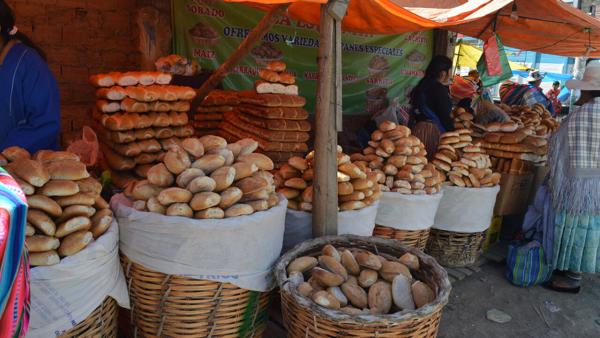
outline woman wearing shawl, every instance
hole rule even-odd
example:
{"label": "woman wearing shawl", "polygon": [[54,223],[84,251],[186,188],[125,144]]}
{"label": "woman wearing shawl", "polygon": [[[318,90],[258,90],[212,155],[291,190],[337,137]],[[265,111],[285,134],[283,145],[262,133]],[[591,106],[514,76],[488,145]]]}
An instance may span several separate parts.
{"label": "woman wearing shawl", "polygon": [[17,338],[24,337],[29,323],[29,267],[25,245],[25,228],[27,208],[25,197],[18,184],[0,167],[0,338]]}
{"label": "woman wearing shawl", "polygon": [[536,227],[543,237],[538,239],[543,245],[547,261],[556,271],[547,286],[557,291],[578,293],[580,289],[582,273],[600,273],[600,61],[593,61],[587,65],[583,80],[569,80],[565,85],[570,89],[581,89],[581,96],[578,102],[579,108],[568,116],[550,142],[548,161],[550,171],[546,183],[538,192],[535,205],[531,207],[526,217],[524,231]]}

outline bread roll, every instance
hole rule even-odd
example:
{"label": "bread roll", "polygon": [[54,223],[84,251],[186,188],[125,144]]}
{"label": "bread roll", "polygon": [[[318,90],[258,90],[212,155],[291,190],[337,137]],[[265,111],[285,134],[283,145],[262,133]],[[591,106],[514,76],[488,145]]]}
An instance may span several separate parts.
{"label": "bread roll", "polygon": [[147,210],[154,213],[163,214],[163,216],[166,212],[166,208],[161,204],[160,203],[156,197],[152,197],[147,200],[146,204]]}
{"label": "bread roll", "polygon": [[220,208],[216,208],[212,207],[214,208],[210,208],[203,210],[197,211],[194,216],[197,219],[221,219],[225,217],[225,215],[224,211]]}
{"label": "bread roll", "polygon": [[224,209],[226,209],[232,205],[238,202],[242,198],[243,194],[242,190],[237,187],[229,187],[220,194],[221,198],[219,205],[219,208]]}
{"label": "bread roll", "polygon": [[158,194],[157,199],[163,206],[167,206],[174,203],[188,203],[192,198],[192,193],[188,190],[176,187],[171,187],[173,188],[168,188],[163,190]]}
{"label": "bread roll", "polygon": [[26,242],[29,252],[43,252],[57,249],[60,245],[60,241],[56,238],[48,236],[36,235],[25,238]]}
{"label": "bread roll", "polygon": [[35,233],[35,228],[28,222],[26,223],[25,234],[27,236],[33,236]]}
{"label": "bread roll", "polygon": [[287,163],[292,167],[299,171],[304,171],[308,169],[308,165],[307,161],[303,158],[298,156],[293,156],[289,158]]}
{"label": "bread roll", "polygon": [[256,153],[252,153],[250,154],[246,154],[238,156],[238,162],[244,162],[253,163],[261,170],[270,171],[274,169],[274,164],[272,160],[264,154]]}
{"label": "bread roll", "polygon": [[277,194],[275,193],[271,193],[268,198],[267,201],[269,205],[269,208],[271,208],[278,205],[279,203],[279,198]]}
{"label": "bread roll", "polygon": [[227,141],[223,138],[218,136],[210,135],[207,135],[200,137],[199,140],[203,145],[205,153],[206,152],[207,152],[214,149],[226,148],[227,146]]}
{"label": "bread roll", "polygon": [[205,176],[203,171],[201,169],[193,168],[189,168],[185,170],[177,177],[176,182],[179,187],[183,188],[187,187],[190,182],[197,177],[201,177]]}
{"label": "bread roll", "polygon": [[[56,223],[62,223],[70,219],[78,216],[91,217],[96,213],[96,209],[94,207],[86,205],[70,205],[64,209],[62,215],[57,220],[56,218]],[[56,235],[57,238],[61,236]]]}
{"label": "bread roll", "polygon": [[25,195],[30,196],[28,195],[33,195],[35,192],[35,187],[15,176],[13,178],[18,184]]}
{"label": "bread roll", "polygon": [[58,250],[59,255],[64,257],[73,255],[84,249],[87,245],[93,241],[93,236],[91,232],[84,230],[73,233],[62,239],[60,246]]}
{"label": "bread roll", "polygon": [[[269,188],[265,188],[251,193],[246,194],[245,193],[240,201],[240,202],[244,203],[244,202],[256,200],[264,200],[268,199],[271,192]],[[299,194],[299,191],[292,189],[289,190],[295,190],[295,194],[296,198]],[[290,188],[282,188],[284,189],[288,189]]]}
{"label": "bread roll", "polygon": [[304,190],[301,195],[302,202],[308,203],[312,203],[313,201],[313,192],[314,190],[312,185],[311,185]]}
{"label": "bread roll", "polygon": [[338,183],[338,195],[340,195],[340,196],[352,194],[354,192],[354,188],[352,184],[353,183],[347,182],[340,182],[342,183]]}
{"label": "bread roll", "polygon": [[79,189],[78,185],[74,181],[58,180],[52,180],[47,183],[41,188],[39,190],[40,193],[46,196],[56,197],[63,196],[70,196],[78,193]]}
{"label": "bread roll", "polygon": [[210,176],[216,183],[214,191],[216,192],[220,192],[228,188],[233,182],[235,178],[235,170],[233,167],[225,166],[213,171]]}
{"label": "bread roll", "polygon": [[51,218],[45,213],[36,209],[32,209],[27,211],[27,221],[31,224],[36,228],[46,235],[51,236],[55,235],[56,228],[55,224]]}
{"label": "bread roll", "polygon": [[258,147],[258,142],[250,138],[245,138],[240,140],[239,140],[235,143],[240,145],[241,146],[241,150],[239,154],[240,155],[245,155],[253,153]]}
{"label": "bread roll", "polygon": [[192,157],[198,158],[204,155],[205,150],[203,144],[199,139],[195,138],[187,138],[182,141],[182,145],[183,149],[189,153]]}
{"label": "bread roll", "polygon": [[284,182],[284,186],[290,188],[296,189],[298,190],[302,190],[306,189],[307,185],[307,184],[303,179],[299,178],[290,178]]}
{"label": "bread roll", "polygon": [[235,158],[232,151],[226,148],[220,148],[218,149],[214,149],[207,152],[207,154],[214,154],[223,156],[224,159],[225,157],[225,161],[224,165],[226,166],[230,166],[234,163],[235,159]]}
{"label": "bread roll", "polygon": [[102,196],[98,195],[96,196],[95,197],[95,201],[93,206],[96,210],[107,209],[110,207],[108,203]]}
{"label": "bread roll", "polygon": [[64,237],[76,231],[87,230],[91,228],[91,220],[87,217],[82,216],[78,216],[70,219],[67,221],[59,225],[55,233],[55,237],[60,238]]}
{"label": "bread roll", "polygon": [[77,184],[79,188],[79,192],[88,193],[90,193],[94,195],[98,195],[101,193],[102,189],[102,185],[95,179],[91,177],[89,177],[84,179],[76,181],[75,183]]}
{"label": "bread roll", "polygon": [[50,179],[50,175],[40,162],[24,158],[20,158],[9,164],[10,169],[19,177],[30,184],[36,187],[42,187]]}
{"label": "bread roll", "polygon": [[219,194],[212,192],[201,192],[194,195],[190,203],[191,208],[195,211],[203,210],[208,208],[215,207],[219,205],[221,201],[221,197]]}
{"label": "bread roll", "polygon": [[16,146],[12,146],[3,150],[1,154],[10,162],[13,162],[19,159],[30,159],[31,157],[30,153],[26,150],[20,147]]}
{"label": "bread roll", "polygon": [[249,215],[253,213],[254,212],[253,208],[249,205],[247,204],[243,204],[239,203],[241,204],[236,204],[230,207],[226,210],[225,211],[225,218],[236,217],[240,216]]}
{"label": "bread roll", "polygon": [[217,183],[213,178],[204,176],[193,178],[187,186],[186,189],[192,193],[205,192],[211,192],[215,190]]}
{"label": "bread roll", "polygon": [[60,258],[55,250],[49,250],[51,251],[37,252],[30,252],[29,257],[29,262],[31,266],[49,266],[58,264],[60,262]]}
{"label": "bread roll", "polygon": [[57,198],[56,201],[60,206],[64,208],[73,205],[84,205],[91,206],[95,204],[95,196],[87,193],[78,193],[76,194]]}
{"label": "bread roll", "polygon": [[91,230],[94,240],[99,237],[105,233],[110,227],[112,223],[113,217],[113,212],[109,209],[103,209],[98,211],[95,215],[92,216],[91,221],[92,225]]}
{"label": "bread roll", "polygon": [[181,148],[177,147],[178,148],[173,148],[169,150],[166,154],[164,159],[164,163],[168,170],[173,174],[177,175],[183,172],[183,171],[191,166],[191,161],[186,151]]}
{"label": "bread roll", "polygon": [[161,187],[152,184],[147,180],[142,180],[137,182],[136,182],[133,188],[132,193],[132,197],[139,200],[148,200],[149,198],[157,196],[161,191]]}
{"label": "bread roll", "polygon": [[215,170],[225,165],[226,160],[223,156],[216,154],[209,154],[202,157],[196,160],[192,165],[193,168],[197,168],[202,170],[207,175],[211,173]]}
{"label": "bread roll", "polygon": [[340,209],[341,211],[354,210],[362,209],[362,208],[366,207],[366,204],[360,201],[348,201],[350,202],[345,202],[340,205]]}
{"label": "bread roll", "polygon": [[339,166],[338,169],[341,172],[351,177],[352,178],[366,178],[366,173],[365,173],[358,167],[354,164],[352,163],[347,163]]}
{"label": "bread roll", "polygon": [[84,163],[76,161],[70,160],[65,160],[63,161],[57,161],[49,163],[46,168],[50,175],[50,178],[54,180],[81,180],[90,177],[90,176]]}
{"label": "bread roll", "polygon": [[166,211],[166,215],[171,216],[193,217],[194,213],[193,211],[187,203],[174,203],[169,206]]}
{"label": "bread roll", "polygon": [[153,166],[148,172],[148,177],[147,179],[150,184],[161,187],[167,187],[172,185],[174,181],[174,178],[172,174],[162,162]]}
{"label": "bread roll", "polygon": [[251,176],[258,171],[258,167],[253,163],[243,162],[236,162],[238,163],[234,163],[232,167],[235,169],[235,176],[234,180],[237,181]]}
{"label": "bread roll", "polygon": [[236,186],[241,189],[244,195],[246,195],[267,189],[269,186],[269,182],[265,179],[261,177],[255,177],[251,177],[245,178],[237,182]]}
{"label": "bread roll", "polygon": [[269,209],[270,208],[269,204],[267,200],[256,200],[252,201],[248,201],[244,203],[248,205],[254,210],[254,212],[264,211]]}
{"label": "bread roll", "polygon": [[27,197],[27,201],[29,208],[42,210],[52,217],[60,217],[63,211],[60,205],[50,198],[46,196],[42,195],[35,195]]}

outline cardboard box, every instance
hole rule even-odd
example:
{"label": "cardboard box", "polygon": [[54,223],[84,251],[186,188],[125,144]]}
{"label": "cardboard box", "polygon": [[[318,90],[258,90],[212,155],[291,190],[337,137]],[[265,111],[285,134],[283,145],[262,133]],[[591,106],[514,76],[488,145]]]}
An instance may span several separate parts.
{"label": "cardboard box", "polygon": [[530,195],[528,199],[528,204],[532,204],[534,201],[537,191],[542,184],[546,176],[549,171],[549,167],[545,166],[537,166],[535,167],[534,168],[534,176],[531,190]]}
{"label": "cardboard box", "polygon": [[502,223],[502,216],[493,216],[490,226],[486,232],[486,237],[482,248],[485,253],[491,246],[499,241],[501,231]]}
{"label": "cardboard box", "polygon": [[528,202],[533,183],[534,175],[533,173],[529,174],[520,175],[508,174],[502,174],[501,183],[500,181],[501,188],[497,198],[495,207],[494,214],[499,216],[524,214],[529,206]]}

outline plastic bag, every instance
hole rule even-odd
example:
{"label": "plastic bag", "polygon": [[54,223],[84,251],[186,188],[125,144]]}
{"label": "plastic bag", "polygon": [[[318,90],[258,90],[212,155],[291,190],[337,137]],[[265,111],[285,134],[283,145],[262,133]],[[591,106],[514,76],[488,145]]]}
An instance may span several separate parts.
{"label": "plastic bag", "polygon": [[551,265],[546,263],[544,250],[540,243],[534,240],[529,242],[525,241],[512,242],[509,246],[507,261],[506,278],[514,285],[523,287],[527,287],[541,284],[547,281],[551,278],[553,270]]}
{"label": "plastic bag", "polygon": [[75,141],[68,146],[67,151],[71,152],[79,156],[81,162],[85,164],[87,167],[91,167],[97,164],[98,160],[99,148],[99,144],[98,139],[95,132],[91,128],[87,126],[83,126],[82,133],[82,139]]}

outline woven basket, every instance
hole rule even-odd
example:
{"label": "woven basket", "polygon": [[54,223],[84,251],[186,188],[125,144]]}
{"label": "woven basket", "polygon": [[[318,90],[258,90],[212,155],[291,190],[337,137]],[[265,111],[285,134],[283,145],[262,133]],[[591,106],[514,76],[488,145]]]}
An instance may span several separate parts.
{"label": "woven basket", "polygon": [[128,285],[131,302],[131,311],[132,329],[135,337],[239,337],[244,338],[261,337],[267,322],[268,314],[269,292],[264,293],[242,289],[232,284],[187,278],[182,276],[168,275],[150,270],[129,260],[125,255],[121,256]]}
{"label": "woven basket", "polygon": [[58,338],[80,338],[84,337],[95,338],[113,338],[117,337],[118,326],[118,322],[117,318],[118,314],[118,307],[116,301],[110,297],[107,297],[100,306],[95,309],[88,317],[72,329],[63,334]]}
{"label": "woven basket", "polygon": [[485,236],[485,232],[466,233],[441,230],[432,228],[430,232],[429,238],[425,252],[433,257],[442,265],[448,267],[464,267],[474,264],[479,257],[481,253],[482,244]]}
{"label": "woven basket", "polygon": [[[372,237],[363,237],[350,235],[322,237],[304,242],[282,256],[276,266],[276,275],[281,291],[283,318],[290,338],[301,337],[376,337],[380,338],[389,337],[399,338],[436,337],[443,307],[447,304],[451,288],[446,271],[432,258],[413,248],[408,248],[401,245],[397,241]],[[312,256],[319,256],[321,248],[326,244],[331,244],[338,248],[362,248],[379,254],[389,259],[395,258],[409,251],[420,259],[421,268],[414,276],[431,286],[437,295],[435,301],[414,311],[403,311],[398,313],[385,315],[365,315],[351,316],[338,311],[330,310],[317,305],[307,298],[300,295],[296,289],[291,287],[287,280],[286,268],[290,261],[298,257],[307,255]]]}
{"label": "woven basket", "polygon": [[424,251],[428,240],[429,234],[430,229],[418,230],[402,230],[384,226],[376,224],[373,235],[377,237],[397,240],[401,244],[409,247],[413,247],[418,249]]}

